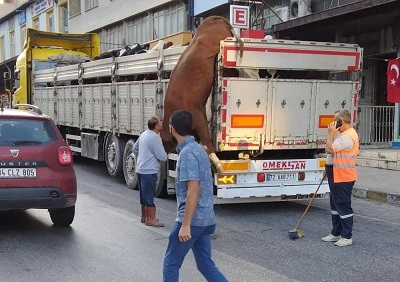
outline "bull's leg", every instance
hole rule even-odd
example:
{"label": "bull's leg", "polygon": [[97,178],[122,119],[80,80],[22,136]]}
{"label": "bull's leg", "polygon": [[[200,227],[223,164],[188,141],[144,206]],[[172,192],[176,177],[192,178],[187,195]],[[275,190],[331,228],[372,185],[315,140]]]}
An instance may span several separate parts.
{"label": "bull's leg", "polygon": [[216,168],[219,174],[223,174],[223,168],[221,163],[217,156],[216,156],[214,147],[213,147],[208,126],[208,124],[205,112],[197,111],[193,113],[193,121],[194,129],[197,133],[199,137],[199,138],[206,150],[212,163]]}

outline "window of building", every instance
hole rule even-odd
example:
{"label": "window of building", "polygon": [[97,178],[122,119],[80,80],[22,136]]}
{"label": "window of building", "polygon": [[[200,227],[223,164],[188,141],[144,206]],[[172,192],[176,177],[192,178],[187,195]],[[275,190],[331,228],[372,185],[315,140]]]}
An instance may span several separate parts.
{"label": "window of building", "polygon": [[0,62],[4,61],[5,59],[5,43],[4,36],[1,36],[0,39]]}
{"label": "window of building", "polygon": [[65,33],[69,32],[68,31],[68,3],[66,2],[64,3],[59,5],[59,31]]}
{"label": "window of building", "polygon": [[121,24],[114,26],[105,29],[102,34],[101,39],[101,52],[105,52],[111,49],[115,49],[123,47],[125,44],[123,37],[123,26],[124,25]]}
{"label": "window of building", "polygon": [[16,53],[15,46],[15,30],[10,30],[9,34],[10,50],[10,58],[14,57]]}
{"label": "window of building", "polygon": [[37,18],[32,19],[32,25],[33,29],[40,30],[40,24],[39,17],[35,17]]}
{"label": "window of building", "polygon": [[81,13],[81,0],[69,0],[68,4],[69,12],[69,16],[72,17],[77,15]]}
{"label": "window of building", "polygon": [[46,14],[46,19],[47,17],[46,21],[47,31],[53,32],[55,31],[54,22],[54,13],[52,8],[51,10],[49,10]]}
{"label": "window of building", "polygon": [[153,28],[154,26],[153,34],[153,38],[151,39],[156,39],[160,38],[179,32],[184,31],[185,27],[186,18],[185,5],[181,3],[170,6],[161,10],[157,11],[153,14]]}
{"label": "window of building", "polygon": [[149,24],[148,17],[149,16],[145,15],[132,20],[127,22],[127,29],[128,33],[127,44],[131,46],[135,43],[137,43],[142,44],[147,42],[150,41],[149,30]]}
{"label": "window of building", "polygon": [[98,6],[98,0],[85,0],[85,9],[86,11],[93,8]]}
{"label": "window of building", "polygon": [[22,52],[24,44],[25,43],[26,35],[26,24],[25,24],[21,26],[20,29],[20,49]]}

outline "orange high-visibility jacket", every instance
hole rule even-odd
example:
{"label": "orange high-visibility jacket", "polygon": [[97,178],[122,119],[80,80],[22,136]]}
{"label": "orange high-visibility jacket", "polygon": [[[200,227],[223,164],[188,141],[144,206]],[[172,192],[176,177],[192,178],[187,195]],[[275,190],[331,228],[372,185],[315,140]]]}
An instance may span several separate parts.
{"label": "orange high-visibility jacket", "polygon": [[359,138],[357,133],[354,128],[350,128],[345,131],[339,134],[339,137],[344,135],[348,135],[352,139],[354,143],[353,147],[349,150],[342,150],[338,151],[335,147],[335,145],[333,145],[334,154],[333,159],[333,167],[334,183],[352,182],[357,180],[356,166],[357,156],[359,152]]}

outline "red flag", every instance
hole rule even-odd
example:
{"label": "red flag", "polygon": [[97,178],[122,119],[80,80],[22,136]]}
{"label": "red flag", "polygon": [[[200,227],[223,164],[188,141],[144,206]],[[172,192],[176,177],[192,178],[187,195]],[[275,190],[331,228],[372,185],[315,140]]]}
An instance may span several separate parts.
{"label": "red flag", "polygon": [[396,58],[398,59],[389,60],[388,64],[387,73],[387,101],[389,102],[396,103],[400,103],[400,58]]}

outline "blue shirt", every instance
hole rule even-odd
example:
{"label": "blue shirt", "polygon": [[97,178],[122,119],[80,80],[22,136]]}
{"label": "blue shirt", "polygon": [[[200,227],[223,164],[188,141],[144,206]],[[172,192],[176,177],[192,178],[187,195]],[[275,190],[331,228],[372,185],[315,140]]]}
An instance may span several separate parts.
{"label": "blue shirt", "polygon": [[178,208],[176,221],[182,223],[186,206],[187,189],[187,181],[194,180],[199,181],[200,187],[200,195],[197,207],[192,219],[191,225],[196,226],[207,226],[215,224],[215,218],[213,206],[214,202],[213,195],[213,183],[210,162],[207,154],[202,146],[195,141],[194,137],[191,136],[184,140],[176,149],[179,155],[176,172],[177,172],[175,187]]}

